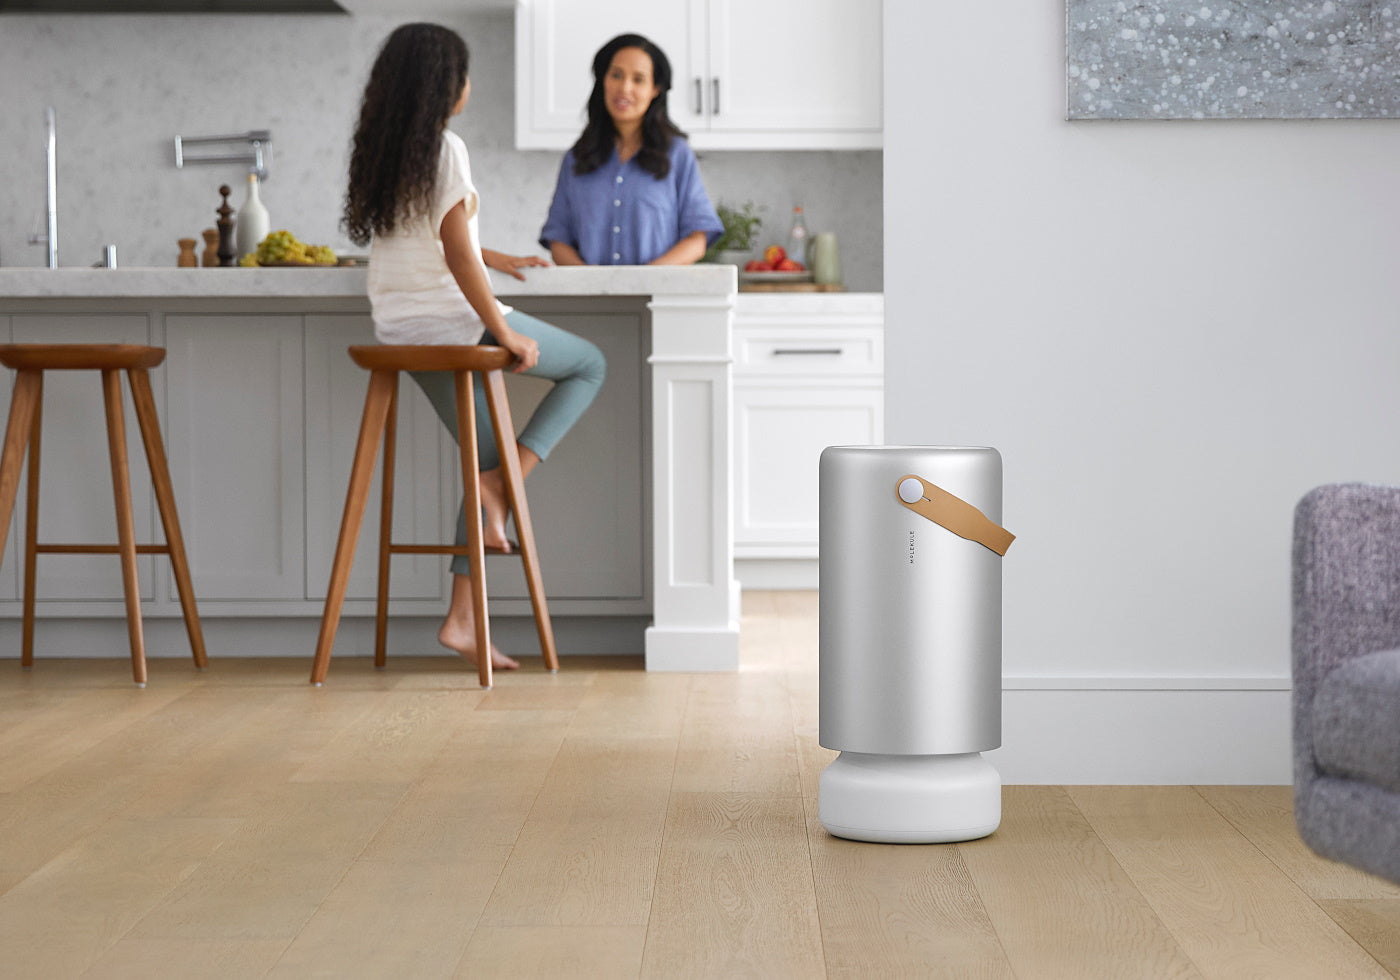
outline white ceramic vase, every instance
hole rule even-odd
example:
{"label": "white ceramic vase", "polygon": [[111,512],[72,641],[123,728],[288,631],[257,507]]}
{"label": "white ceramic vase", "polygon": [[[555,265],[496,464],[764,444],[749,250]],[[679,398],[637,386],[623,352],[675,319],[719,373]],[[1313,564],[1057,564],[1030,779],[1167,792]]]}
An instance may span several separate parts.
{"label": "white ceramic vase", "polygon": [[247,179],[247,196],[236,217],[235,242],[237,257],[256,252],[258,246],[269,233],[269,212],[260,199],[258,177],[256,173],[249,173]]}

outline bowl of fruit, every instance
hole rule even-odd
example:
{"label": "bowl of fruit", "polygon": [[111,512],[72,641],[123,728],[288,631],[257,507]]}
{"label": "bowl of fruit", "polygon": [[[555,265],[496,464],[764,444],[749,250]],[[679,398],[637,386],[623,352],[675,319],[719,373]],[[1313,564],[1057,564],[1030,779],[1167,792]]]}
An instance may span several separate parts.
{"label": "bowl of fruit", "polygon": [[740,274],[740,280],[751,282],[804,282],[812,280],[812,273],[799,261],[789,256],[784,248],[778,245],[770,245],[764,250],[762,258],[749,261]]}
{"label": "bowl of fruit", "polygon": [[238,264],[244,267],[296,267],[335,266],[338,260],[333,250],[323,245],[308,245],[300,241],[290,231],[281,230],[270,233],[258,246],[256,252],[243,255]]}

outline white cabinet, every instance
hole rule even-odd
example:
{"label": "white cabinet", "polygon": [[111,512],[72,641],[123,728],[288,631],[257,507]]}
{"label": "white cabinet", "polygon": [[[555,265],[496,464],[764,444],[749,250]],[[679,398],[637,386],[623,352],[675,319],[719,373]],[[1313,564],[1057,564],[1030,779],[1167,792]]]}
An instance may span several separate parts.
{"label": "white cabinet", "polygon": [[[0,339],[21,342],[116,342],[164,345],[167,361],[152,374],[181,525],[200,610],[207,617],[319,615],[329,578],[369,376],[346,355],[349,345],[375,342],[370,316],[357,312],[263,312],[253,304],[166,301],[175,311],[132,300],[142,312],[3,313]],[[550,605],[556,614],[642,617],[651,613],[648,458],[648,312],[632,297],[592,299],[583,312],[576,298],[537,297],[518,300],[518,305],[599,345],[609,365],[607,383],[577,426],[530,479],[530,501]],[[100,381],[94,372],[50,372],[44,382],[40,540],[53,543],[117,541]],[[393,537],[399,543],[451,543],[462,497],[457,447],[415,382],[403,376],[398,411]],[[121,617],[124,609],[120,565],[112,556],[44,556],[38,563],[39,613],[44,617]],[[449,581],[446,558],[435,555],[395,555],[390,590],[395,615],[441,615]],[[350,579],[346,616],[372,614],[377,585],[380,465],[378,459]],[[123,384],[136,533],[141,543],[163,541],[129,392]],[[20,597],[17,556],[22,554],[26,499],[22,481],[0,569],[0,619],[16,614]],[[531,615],[519,559],[488,558],[493,611],[506,615]],[[168,562],[142,554],[138,566],[145,615],[160,618],[180,615]],[[540,379],[511,375],[506,382],[515,423],[521,429],[551,386]],[[0,371],[0,403],[7,404],[12,372]]]}
{"label": "white cabinet", "polygon": [[645,5],[619,0],[519,0],[516,15],[516,60],[517,148],[567,150],[582,132],[587,99],[592,87],[591,61],[598,48],[620,33],[639,33],[658,43],[672,64],[673,79],[668,104],[671,115],[697,149],[853,149],[881,147],[881,3],[871,0],[681,0]]}
{"label": "white cabinet", "polygon": [[829,445],[874,445],[883,441],[883,300],[876,294],[740,294],[735,312],[734,427],[735,558],[737,575],[746,587],[813,587],[818,550],[818,464],[821,451]]}
{"label": "white cabinet", "polygon": [[303,599],[305,507],[301,317],[292,315],[174,314],[165,317],[168,393],[164,416],[177,507],[201,614],[217,617],[229,601]]}
{"label": "white cabinet", "polygon": [[881,144],[882,62],[881,5],[873,0],[747,0],[709,0],[705,92],[711,145],[739,148],[878,148]]}
{"label": "white cabinet", "polygon": [[641,4],[611,0],[583,3],[573,0],[527,0],[516,5],[516,128],[518,149],[568,149],[579,136],[586,120],[586,106],[593,83],[591,65],[594,54],[607,41],[620,33],[639,33],[653,40],[669,56],[675,81],[668,100],[672,118],[688,132],[698,118],[690,114],[681,81],[690,77],[691,69],[688,62],[689,0],[670,0],[664,3]]}

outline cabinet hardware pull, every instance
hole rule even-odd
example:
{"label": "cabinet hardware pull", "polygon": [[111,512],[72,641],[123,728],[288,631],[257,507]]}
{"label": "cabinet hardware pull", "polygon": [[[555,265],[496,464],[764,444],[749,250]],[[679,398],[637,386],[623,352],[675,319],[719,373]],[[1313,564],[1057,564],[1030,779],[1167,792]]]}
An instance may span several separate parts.
{"label": "cabinet hardware pull", "polygon": [[698,75],[694,79],[694,113],[697,115],[703,115],[703,95],[702,80]]}
{"label": "cabinet hardware pull", "polygon": [[717,117],[720,113],[720,81],[717,77],[712,80],[712,107],[711,114]]}
{"label": "cabinet hardware pull", "polygon": [[835,347],[837,348],[776,348],[772,350],[773,355],[839,355],[843,353],[843,348]]}

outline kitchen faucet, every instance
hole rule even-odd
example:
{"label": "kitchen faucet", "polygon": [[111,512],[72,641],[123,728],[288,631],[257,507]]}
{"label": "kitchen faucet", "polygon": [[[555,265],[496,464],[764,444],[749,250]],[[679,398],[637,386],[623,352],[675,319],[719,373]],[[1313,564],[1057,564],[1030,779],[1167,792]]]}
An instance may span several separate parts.
{"label": "kitchen faucet", "polygon": [[56,145],[56,113],[54,107],[48,105],[44,111],[46,130],[45,150],[46,154],[46,232],[42,234],[32,234],[29,239],[30,245],[47,244],[47,268],[58,269],[57,228]]}

